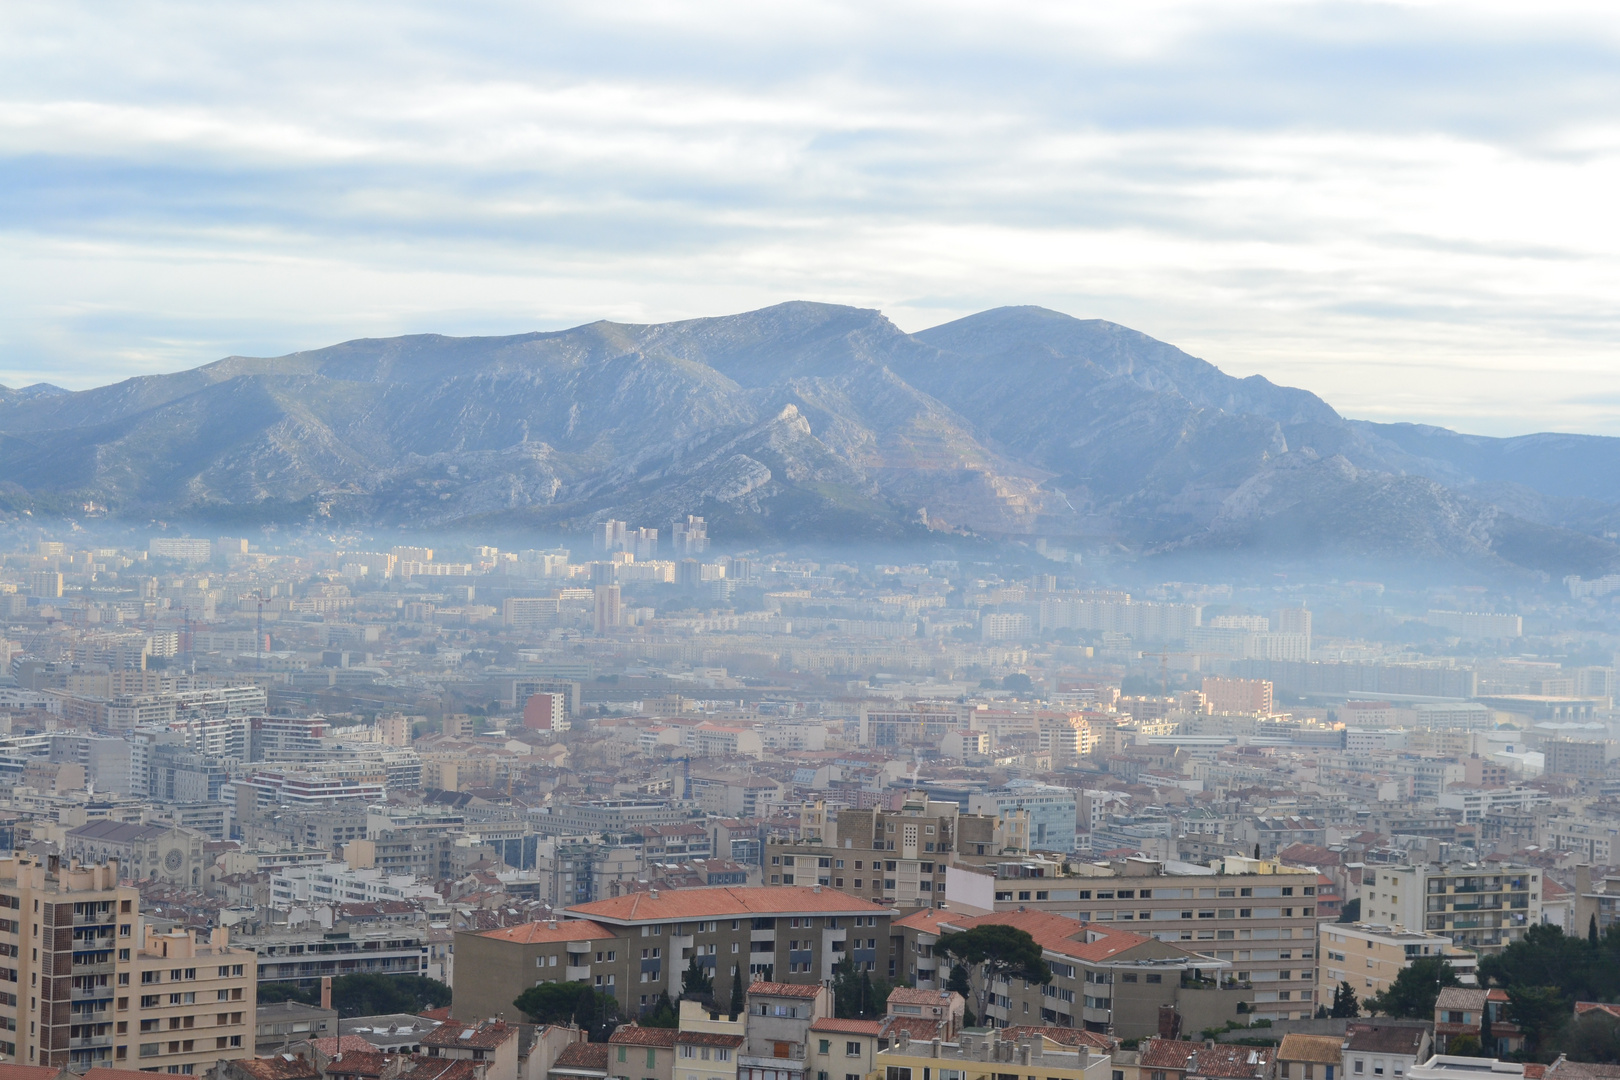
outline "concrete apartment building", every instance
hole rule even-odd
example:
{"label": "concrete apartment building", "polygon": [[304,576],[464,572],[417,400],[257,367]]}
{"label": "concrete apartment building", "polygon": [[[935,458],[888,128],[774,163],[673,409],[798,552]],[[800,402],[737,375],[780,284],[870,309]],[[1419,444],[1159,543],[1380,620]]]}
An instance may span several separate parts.
{"label": "concrete apartment building", "polygon": [[[1161,1006],[1172,1005],[1182,1014],[1185,1027],[1198,1029],[1238,1018],[1239,1006],[1252,1000],[1251,989],[1237,982],[1229,963],[1201,955],[1179,944],[1161,941],[1123,927],[1081,923],[1072,918],[1049,912],[1018,910],[974,917],[929,911],[917,912],[895,923],[909,977],[914,969],[919,988],[938,988],[948,977],[948,960],[934,957],[932,948],[940,935],[991,923],[1015,926],[1029,933],[1039,946],[1054,978],[1047,986],[999,982],[990,988],[982,1024],[1002,1028],[1033,1025],[1084,1029],[1128,1038],[1154,1034],[1159,1030]],[[968,1007],[978,1010],[977,992],[985,990],[976,971],[970,976],[975,993]]]}
{"label": "concrete apartment building", "polygon": [[1454,944],[1482,954],[1499,952],[1509,944],[1522,938],[1529,927],[1542,922],[1542,887],[1540,871],[1534,868],[1476,864],[1369,866],[1362,890],[1362,916],[1368,921],[1448,936]]}
{"label": "concrete apartment building", "polygon": [[1309,1018],[1315,1010],[1318,876],[1314,870],[1229,855],[1206,866],[1138,858],[1115,860],[1105,865],[1062,863],[1048,859],[1003,860],[987,867],[951,867],[946,874],[949,910],[964,916],[1025,909],[1051,912],[1132,931],[1230,963],[1233,980],[1247,987],[1255,1018],[1282,1019]]}
{"label": "concrete apartment building", "polygon": [[1028,848],[1032,850],[1059,852],[1072,852],[1076,846],[1077,794],[1074,789],[1028,781],[1014,781],[1005,787],[969,797],[968,808],[971,813],[989,817],[1000,818],[1020,810],[1029,814]]}
{"label": "concrete apartment building", "polygon": [[86,867],[27,857],[0,860],[0,939],[15,966],[0,968],[0,979],[16,989],[0,991],[0,1053],[14,1062],[83,1071],[92,1067],[155,1068],[186,1074],[207,1070],[218,1060],[251,1057],[254,1051],[255,960],[250,951],[229,947],[227,933],[218,929],[205,944],[186,932],[141,935],[138,892],[119,885],[117,864]]}
{"label": "concrete apartment building", "polygon": [[1445,957],[1465,984],[1473,980],[1477,959],[1472,952],[1455,947],[1448,937],[1396,927],[1362,922],[1351,924],[1323,922],[1320,927],[1319,940],[1317,1001],[1331,1002],[1340,982],[1348,982],[1360,1000],[1384,992],[1400,973],[1415,960],[1436,956]]}
{"label": "concrete apartment building", "polygon": [[[129,1055],[137,1068],[189,1074],[209,1072],[218,1060],[253,1057],[256,1049],[256,956],[251,950],[230,947],[228,930],[215,928],[207,941],[199,941],[190,930],[161,933],[147,927],[143,944],[133,955],[129,970],[132,995],[139,995],[138,1030],[130,1033],[137,1049]],[[113,1059],[122,1062],[124,1046],[119,1045]]]}
{"label": "concrete apartment building", "polygon": [[458,932],[455,946],[458,969],[480,971],[479,980],[458,980],[453,1008],[459,1016],[513,1016],[513,1000],[526,988],[541,982],[579,981],[616,996],[626,1016],[635,1016],[663,994],[678,997],[684,973],[694,957],[709,971],[721,1001],[727,996],[734,969],[750,980],[769,978],[780,983],[815,985],[831,980],[834,965],[847,958],[876,975],[889,970],[892,909],[817,884],[773,887],[729,887],[640,892],[566,908],[566,918],[482,932]]}
{"label": "concrete apartment building", "polygon": [[835,817],[823,802],[805,807],[801,814],[802,840],[767,840],[764,855],[765,885],[820,885],[862,896],[886,906],[933,907],[944,901],[946,869],[964,855],[994,855],[1005,845],[1018,843],[1027,817],[1015,814],[1004,824],[994,816],[962,814],[957,803],[931,800],[921,793],[911,793],[898,811],[844,808]]}

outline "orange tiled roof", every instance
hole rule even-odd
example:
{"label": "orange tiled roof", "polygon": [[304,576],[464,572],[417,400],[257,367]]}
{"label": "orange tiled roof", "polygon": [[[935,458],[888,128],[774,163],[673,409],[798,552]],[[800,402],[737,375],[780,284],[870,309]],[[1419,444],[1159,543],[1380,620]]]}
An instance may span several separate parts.
{"label": "orange tiled roof", "polygon": [[943,1007],[949,1004],[953,992],[948,990],[925,990],[908,987],[896,987],[890,993],[887,1000],[891,1004],[895,1003]]}
{"label": "orange tiled roof", "polygon": [[945,932],[940,929],[940,923],[950,918],[950,913],[933,908],[919,910],[903,918],[893,922],[892,926],[916,930],[927,933],[939,934]]}
{"label": "orange tiled roof", "polygon": [[655,895],[647,891],[569,907],[564,910],[579,917],[614,922],[651,922],[728,917],[732,918],[799,913],[828,914],[874,914],[892,910],[868,900],[821,886],[726,886],[693,889],[661,890]]}
{"label": "orange tiled roof", "polygon": [[820,984],[790,984],[775,982],[756,981],[747,986],[747,994],[752,995],[787,997],[814,998],[824,989]]}
{"label": "orange tiled roof", "polygon": [[608,1043],[660,1047],[673,1047],[677,1033],[675,1029],[643,1027],[637,1024],[632,1023],[619,1026],[609,1038]]}
{"label": "orange tiled roof", "polygon": [[711,1032],[689,1031],[676,1031],[676,1041],[679,1043],[736,1048],[742,1046],[746,1040],[741,1036]]}
{"label": "orange tiled roof", "polygon": [[481,932],[479,936],[523,944],[562,942],[578,940],[607,940],[617,936],[612,930],[585,919],[556,920],[555,927],[548,921],[538,921]]}
{"label": "orange tiled roof", "polygon": [[[1025,911],[998,912],[966,919],[952,920],[947,924],[951,929],[969,929],[982,925],[1006,925],[1025,930],[1044,949],[1085,961],[1105,960],[1152,940],[1145,936],[1096,924],[1082,924],[1071,918],[1042,911]],[[1094,940],[1086,941],[1088,934],[1094,936]]]}

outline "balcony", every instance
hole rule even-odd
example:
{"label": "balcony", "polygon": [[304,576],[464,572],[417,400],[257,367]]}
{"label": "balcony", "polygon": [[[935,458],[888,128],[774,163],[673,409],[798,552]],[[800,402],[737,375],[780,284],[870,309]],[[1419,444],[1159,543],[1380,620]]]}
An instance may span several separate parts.
{"label": "balcony", "polygon": [[114,1041],[114,1034],[109,1032],[102,1035],[90,1036],[68,1039],[69,1049],[85,1049],[111,1047]]}
{"label": "balcony", "polygon": [[70,1001],[74,1002],[110,1000],[114,997],[114,987],[107,985],[103,986],[83,987],[75,986],[70,989]]}
{"label": "balcony", "polygon": [[118,916],[116,912],[110,909],[103,912],[89,913],[75,912],[72,918],[72,925],[76,927],[89,926],[111,925],[116,923]]}
{"label": "balcony", "polygon": [[738,1066],[769,1069],[793,1068],[796,1063],[802,1069],[805,1059],[804,1045],[799,1044],[788,1044],[788,1054],[784,1057],[737,1055]]}
{"label": "balcony", "polygon": [[565,967],[565,981],[588,981],[591,977],[591,969],[589,965],[578,966],[570,965]]}

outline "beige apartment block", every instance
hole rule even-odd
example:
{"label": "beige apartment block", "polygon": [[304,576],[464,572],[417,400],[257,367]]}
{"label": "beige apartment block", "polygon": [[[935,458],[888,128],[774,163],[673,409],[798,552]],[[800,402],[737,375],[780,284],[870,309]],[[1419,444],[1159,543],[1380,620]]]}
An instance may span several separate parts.
{"label": "beige apartment block", "polygon": [[1341,982],[1348,982],[1361,1002],[1373,994],[1380,994],[1415,960],[1431,957],[1445,957],[1465,983],[1473,982],[1476,960],[1474,953],[1455,947],[1448,937],[1379,924],[1361,923],[1348,924],[1323,922],[1319,931],[1318,1001],[1330,1004]]}
{"label": "beige apartment block", "polygon": [[255,1051],[257,966],[253,950],[230,947],[228,929],[214,929],[207,940],[199,941],[191,931],[177,930],[163,934],[147,927],[144,944],[133,955],[129,963],[131,1040],[137,1048],[128,1055],[134,1067],[188,1075],[208,1071],[220,1060],[252,1057]]}

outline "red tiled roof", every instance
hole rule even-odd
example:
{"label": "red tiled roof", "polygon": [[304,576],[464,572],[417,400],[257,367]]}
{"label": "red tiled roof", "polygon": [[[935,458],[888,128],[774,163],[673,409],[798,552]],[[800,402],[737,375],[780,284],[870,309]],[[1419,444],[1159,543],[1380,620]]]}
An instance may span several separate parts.
{"label": "red tiled roof", "polygon": [[553,1068],[562,1069],[581,1069],[606,1071],[608,1067],[609,1046],[605,1043],[574,1042],[564,1047],[554,1062]]}
{"label": "red tiled roof", "polygon": [[447,1048],[495,1049],[517,1034],[517,1028],[502,1021],[493,1021],[474,1026],[457,1023],[446,1023],[427,1033],[421,1040],[423,1045]]}
{"label": "red tiled roof", "polygon": [[309,1042],[322,1054],[331,1057],[343,1052],[367,1052],[374,1049],[374,1045],[359,1035],[320,1037]]}
{"label": "red tiled roof", "polygon": [[939,928],[939,924],[949,918],[949,913],[933,908],[919,910],[903,918],[892,922],[892,927],[901,927],[936,934],[944,932]]}
{"label": "red tiled roof", "polygon": [[[0,1063],[0,1080],[54,1080],[63,1071],[58,1068],[7,1063]],[[133,1070],[116,1070],[104,1068],[95,1068],[88,1072],[114,1074],[109,1080],[129,1080],[137,1073]]]}
{"label": "red tiled roof", "polygon": [[1193,1054],[1202,1044],[1184,1040],[1171,1040],[1152,1038],[1140,1044],[1140,1052],[1139,1063],[1142,1068],[1162,1070],[1184,1070]]}
{"label": "red tiled roof", "polygon": [[783,997],[814,998],[825,988],[818,984],[790,984],[775,982],[754,981],[747,988],[747,994],[752,995]]}
{"label": "red tiled roof", "polygon": [[478,936],[522,944],[547,943],[581,940],[605,940],[617,937],[613,931],[597,923],[582,919],[565,919],[556,921],[555,925],[548,921],[532,922],[481,932]]}
{"label": "red tiled roof", "polygon": [[675,1029],[643,1027],[637,1024],[632,1023],[619,1026],[610,1036],[608,1042],[612,1044],[622,1044],[661,1047],[673,1047],[677,1033]]}
{"label": "red tiled roof", "polygon": [[[1007,925],[1026,931],[1044,949],[1086,961],[1106,960],[1152,940],[1142,935],[1093,924],[1082,924],[1071,918],[1047,912],[1026,910],[997,912],[971,918],[950,921],[947,925],[953,929],[969,929],[982,925]],[[1095,940],[1086,941],[1088,934]]]}
{"label": "red tiled roof", "polygon": [[246,1072],[257,1080],[311,1080],[321,1075],[318,1069],[301,1055],[278,1054],[267,1058],[238,1059],[235,1063],[236,1067]]}
{"label": "red tiled roof", "polygon": [[924,990],[907,987],[896,987],[890,993],[887,1000],[891,1005],[896,1003],[914,1005],[924,1005],[940,1007],[948,1006],[953,992],[946,990]]}
{"label": "red tiled roof", "polygon": [[399,1056],[377,1052],[347,1051],[331,1058],[324,1070],[328,1076],[336,1075],[374,1077],[382,1077],[390,1062]]}
{"label": "red tiled roof", "polygon": [[707,1046],[729,1047],[734,1048],[742,1046],[746,1040],[741,1036],[710,1032],[691,1031],[681,1032],[677,1031],[676,1036],[677,1043],[684,1043]]}
{"label": "red tiled roof", "polygon": [[875,1037],[882,1033],[883,1025],[881,1021],[852,1019],[822,1018],[815,1021],[811,1026],[811,1030],[821,1032],[863,1035]]}
{"label": "red tiled roof", "polygon": [[726,917],[734,918],[799,913],[826,914],[872,914],[892,910],[868,900],[821,886],[725,886],[691,889],[659,890],[656,896],[647,891],[564,908],[566,912],[584,918],[615,922],[653,922]]}
{"label": "red tiled roof", "polygon": [[903,1031],[914,1041],[925,1042],[941,1035],[943,1024],[941,1020],[919,1016],[888,1016],[884,1022],[884,1034],[892,1039]]}

